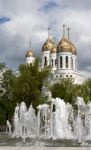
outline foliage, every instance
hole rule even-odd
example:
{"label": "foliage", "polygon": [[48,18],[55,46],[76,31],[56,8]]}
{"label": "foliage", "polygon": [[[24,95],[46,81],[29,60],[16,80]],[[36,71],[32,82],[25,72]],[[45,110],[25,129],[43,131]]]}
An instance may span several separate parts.
{"label": "foliage", "polygon": [[31,65],[24,65],[26,64],[20,65],[19,69],[20,73],[20,74],[17,78],[15,82],[14,93],[16,100],[16,101],[20,103],[22,101],[24,101],[27,105],[28,106],[32,103],[35,108],[39,103],[41,103],[42,102],[41,97],[41,89],[43,85],[44,80],[47,80],[50,70],[49,68],[46,68],[42,70],[39,69],[39,63],[37,59],[34,64],[35,65],[29,64]]}
{"label": "foliage", "polygon": [[77,96],[83,97],[83,98],[86,104],[88,101],[91,101],[91,79],[90,78],[86,80],[83,84],[79,85],[75,85],[75,92]]}
{"label": "foliage", "polygon": [[41,94],[41,89],[43,85],[44,81],[46,81],[48,78],[50,70],[50,68],[41,69],[40,71],[39,66],[39,62],[37,59],[34,64],[35,65],[29,65],[21,64],[19,67],[19,75],[17,76],[10,70],[6,68],[6,65],[2,64],[0,64],[1,71],[3,72],[1,77],[0,84],[0,112],[4,114],[4,115],[1,116],[0,121],[1,122],[5,123],[5,120],[10,119],[8,120],[12,119],[12,118],[14,111],[15,106],[17,102],[20,103],[22,101],[24,101],[27,105],[28,106],[32,103],[35,108],[38,104],[42,103]]}
{"label": "foliage", "polygon": [[82,95],[84,99],[86,102],[91,101],[91,78],[90,78],[86,80],[83,85],[83,92],[82,90],[83,95]]}
{"label": "foliage", "polygon": [[6,64],[4,63],[0,63],[0,71],[6,68]]}
{"label": "foliage", "polygon": [[91,101],[91,78],[90,78],[88,79],[84,82],[84,83],[80,85],[76,85],[76,84],[74,85],[72,81],[70,80],[72,79],[64,79],[60,80],[60,82],[53,85],[51,89],[52,89],[52,93],[53,97],[61,97],[59,98],[64,99],[65,102],[69,102],[73,105],[75,105],[75,101],[77,96],[82,97],[83,97],[83,98],[86,104],[88,101]]}
{"label": "foliage", "polygon": [[72,104],[73,106],[75,104],[76,96],[75,89],[75,85],[74,85],[72,80],[69,78],[65,78],[67,79],[61,79],[60,82],[54,84],[51,88],[52,92],[52,96],[55,98],[56,97],[58,97],[62,99],[66,102],[68,102]]}
{"label": "foliage", "polygon": [[4,124],[7,119],[11,119],[12,114],[13,114],[15,104],[14,106],[13,92],[14,82],[15,77],[12,71],[6,68],[6,66],[3,62],[3,64],[0,64],[0,70],[1,74],[0,79],[0,113],[2,114],[0,118],[0,122],[4,121],[3,122]]}

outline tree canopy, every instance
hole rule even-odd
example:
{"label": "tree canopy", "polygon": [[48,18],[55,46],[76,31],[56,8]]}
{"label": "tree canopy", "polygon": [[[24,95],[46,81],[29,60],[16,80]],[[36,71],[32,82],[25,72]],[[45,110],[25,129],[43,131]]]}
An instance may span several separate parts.
{"label": "tree canopy", "polygon": [[61,97],[59,98],[64,99],[65,102],[68,102],[72,104],[73,105],[75,105],[75,103],[77,96],[83,97],[83,98],[86,104],[88,101],[91,101],[91,78],[87,79],[83,84],[78,84],[80,85],[73,84],[73,81],[69,78],[65,78],[67,79],[61,79],[60,82],[54,84],[51,88],[52,92],[52,96],[55,98],[56,97]]}
{"label": "tree canopy", "polygon": [[[4,69],[2,76],[1,75],[0,88],[0,112],[1,112],[3,117],[2,118],[4,121],[5,123],[5,120],[10,119],[13,114],[14,107],[15,105],[13,104],[15,104],[13,92],[14,82],[15,76],[14,76],[12,71],[7,69],[5,68],[7,67],[3,67],[3,71]],[[0,64],[1,67],[3,65],[1,64]]]}
{"label": "tree canopy", "polygon": [[41,104],[41,89],[45,80],[47,79],[49,74],[50,70],[49,68],[41,69],[40,71],[39,67],[39,63],[37,59],[34,64],[35,65],[28,65],[24,64],[19,66],[19,70],[20,74],[16,79],[14,89],[14,94],[17,102],[19,102],[24,101],[27,105],[28,106],[32,103],[35,108],[40,102]]}
{"label": "tree canopy", "polygon": [[76,99],[75,89],[75,85],[74,85],[72,80],[69,78],[63,79],[65,78],[62,79],[58,82],[54,84],[51,88],[52,92],[52,95],[55,99],[55,97],[58,97],[62,99],[66,102],[68,102],[72,104],[74,104]]}

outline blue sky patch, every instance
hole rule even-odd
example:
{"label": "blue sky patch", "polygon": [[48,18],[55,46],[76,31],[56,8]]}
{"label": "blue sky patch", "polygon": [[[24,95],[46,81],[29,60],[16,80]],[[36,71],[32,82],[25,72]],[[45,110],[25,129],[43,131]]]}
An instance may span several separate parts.
{"label": "blue sky patch", "polygon": [[3,24],[10,21],[11,19],[8,17],[2,17],[1,15],[0,20],[0,24]]}
{"label": "blue sky patch", "polygon": [[55,2],[51,1],[49,1],[49,2],[44,4],[41,9],[41,10],[46,11],[47,11],[58,6]]}

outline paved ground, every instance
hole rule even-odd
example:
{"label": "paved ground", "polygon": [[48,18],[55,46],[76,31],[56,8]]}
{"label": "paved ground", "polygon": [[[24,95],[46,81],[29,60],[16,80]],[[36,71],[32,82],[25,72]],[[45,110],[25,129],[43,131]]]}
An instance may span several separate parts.
{"label": "paved ground", "polygon": [[65,147],[34,147],[36,146],[32,147],[14,147],[10,146],[12,147],[6,146],[2,146],[1,148],[0,146],[0,150],[91,150],[91,147],[67,147],[69,148]]}

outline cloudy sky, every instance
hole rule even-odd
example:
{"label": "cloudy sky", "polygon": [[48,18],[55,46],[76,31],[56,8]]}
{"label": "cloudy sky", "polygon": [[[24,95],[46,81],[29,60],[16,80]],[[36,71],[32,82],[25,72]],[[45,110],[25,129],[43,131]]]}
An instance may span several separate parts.
{"label": "cloudy sky", "polygon": [[78,66],[80,71],[86,75],[91,75],[91,0],[0,0],[0,62],[5,62],[10,69],[17,70],[20,63],[25,63],[25,54],[27,50],[29,47],[29,42],[30,40],[32,44],[32,48],[36,56],[40,56],[41,48],[48,35],[47,29],[49,25],[51,28],[51,33],[54,39],[55,36],[55,42],[58,43],[62,37],[62,25],[65,24],[71,28],[70,34],[70,38],[71,40],[75,45],[78,51]]}

